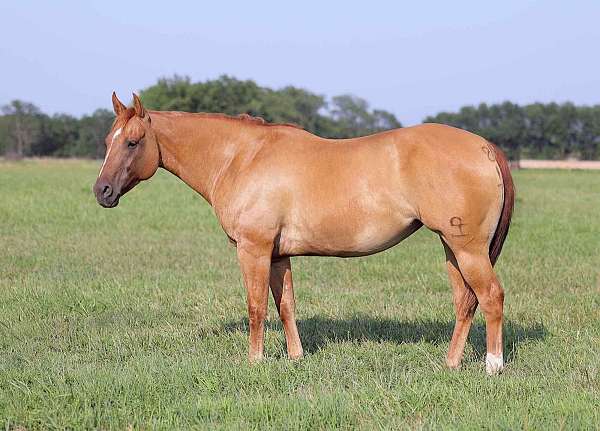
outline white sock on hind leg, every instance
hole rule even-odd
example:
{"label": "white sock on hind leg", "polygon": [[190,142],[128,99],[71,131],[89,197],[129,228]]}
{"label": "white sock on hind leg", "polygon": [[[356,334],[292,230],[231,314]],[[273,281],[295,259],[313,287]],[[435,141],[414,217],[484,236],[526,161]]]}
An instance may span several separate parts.
{"label": "white sock on hind leg", "polygon": [[486,356],[486,372],[490,375],[494,375],[499,373],[503,370],[504,366],[503,358],[503,354],[495,355],[488,352]]}

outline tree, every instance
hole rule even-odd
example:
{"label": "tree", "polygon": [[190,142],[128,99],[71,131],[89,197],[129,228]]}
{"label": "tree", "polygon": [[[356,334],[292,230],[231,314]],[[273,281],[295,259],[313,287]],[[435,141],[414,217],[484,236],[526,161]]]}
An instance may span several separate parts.
{"label": "tree", "polygon": [[[241,80],[225,75],[217,79],[193,83],[190,78],[177,76],[161,79],[155,84],[143,90],[141,95],[147,107],[152,109],[197,112],[217,112],[231,115],[246,114],[263,117],[266,121],[280,123],[294,123],[315,134],[329,138],[349,138],[400,127],[400,123],[392,113],[378,109],[371,109],[365,100],[350,94],[337,96],[329,100],[323,96],[304,89],[291,86],[275,89],[260,86],[252,80]],[[461,107],[457,112],[444,112],[426,118],[425,122],[443,123],[474,132],[502,147],[510,158],[562,158],[600,159],[600,106],[576,106],[571,103],[537,103],[521,106],[507,101],[497,104],[483,104]],[[66,114],[44,115],[34,104],[16,100],[1,108],[4,115],[0,115],[0,153],[14,158],[32,155],[70,157],[102,157],[105,151],[104,140],[114,119],[112,112],[102,109],[78,118]]]}
{"label": "tree", "polygon": [[2,107],[2,111],[8,119],[8,147],[6,153],[9,157],[21,158],[28,154],[32,146],[40,134],[42,114],[38,107],[30,103],[18,100],[14,100]]}
{"label": "tree", "polygon": [[299,125],[316,134],[320,116],[320,112],[326,105],[324,96],[316,95],[305,90],[289,86],[278,91],[270,90],[265,91],[261,98],[259,109],[262,115],[267,121],[285,123],[293,123]]}
{"label": "tree", "polygon": [[31,152],[34,155],[68,156],[70,150],[78,139],[80,122],[77,118],[66,114],[57,114],[50,117],[46,115],[41,123],[41,132],[36,142],[32,145]]}
{"label": "tree", "polygon": [[0,154],[7,154],[10,141],[10,117],[6,116],[0,116]]}
{"label": "tree", "polygon": [[313,133],[326,137],[354,137],[401,126],[393,114],[382,110],[369,111],[367,102],[350,94],[333,98],[330,110],[324,97],[296,87],[289,86],[276,90],[260,86],[251,80],[240,80],[224,75],[215,80],[193,83],[188,77],[178,77],[159,79],[158,83],[142,91],[141,96],[146,106],[152,109],[167,110],[178,110],[190,112],[217,112],[231,115],[246,114],[263,117],[268,122],[294,123]]}
{"label": "tree", "polygon": [[333,120],[337,123],[338,133],[338,137],[351,137],[362,136],[384,130],[401,127],[400,123],[393,114],[383,110],[378,110],[370,111],[368,103],[364,99],[351,95],[340,95],[332,98],[332,106],[329,112]]}
{"label": "tree", "polygon": [[114,113],[105,109],[98,109],[91,115],[83,116],[79,121],[79,131],[77,139],[65,155],[77,157],[89,157],[100,158],[104,157],[105,151],[104,139],[109,131],[114,120]]}
{"label": "tree", "polygon": [[482,104],[477,107],[464,107],[455,113],[444,112],[425,119],[425,122],[435,122],[452,125],[479,134],[502,147],[512,159],[523,157],[563,159],[567,157],[590,159],[598,157],[600,141],[600,106],[588,107],[578,107],[570,103],[559,104],[553,103],[545,104],[537,103],[521,106],[508,102],[491,105]]}
{"label": "tree", "polygon": [[342,95],[333,97],[330,111],[332,118],[339,124],[341,137],[350,137],[362,135],[366,130],[370,129],[372,124],[371,117],[368,111],[368,104],[364,99],[351,95]]}

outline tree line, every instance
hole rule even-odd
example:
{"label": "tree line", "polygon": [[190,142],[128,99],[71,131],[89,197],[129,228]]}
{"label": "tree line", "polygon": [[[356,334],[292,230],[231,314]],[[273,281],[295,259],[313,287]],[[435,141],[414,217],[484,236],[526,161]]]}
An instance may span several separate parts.
{"label": "tree line", "polygon": [[[290,86],[277,90],[259,86],[252,80],[240,80],[227,76],[204,82],[191,83],[190,78],[175,77],[167,79],[161,79],[154,85],[141,91],[140,96],[148,109],[196,112],[219,112],[232,115],[247,114],[261,117],[270,122],[293,123],[321,136],[345,138],[369,134],[402,126],[393,114],[383,110],[371,109],[365,100],[351,95],[335,96],[328,102],[324,97],[299,88]],[[29,156],[82,157],[104,157],[104,139],[115,117],[111,111],[100,109],[91,114],[78,118],[65,114],[47,115],[31,103],[15,100],[3,107],[0,119],[0,154],[13,158]]]}
{"label": "tree line", "polygon": [[[370,108],[365,100],[352,95],[340,95],[330,99],[300,88],[290,86],[275,90],[260,86],[251,80],[240,80],[227,76],[203,82],[193,82],[188,78],[176,77],[159,80],[156,84],[142,90],[140,96],[148,109],[196,112],[220,112],[232,115],[245,114],[261,117],[270,122],[294,123],[320,136],[334,138],[345,138],[365,135],[402,126],[396,117],[388,111]],[[458,112],[450,113],[445,112],[426,118],[424,122],[435,122],[453,125],[481,135],[500,146],[513,158],[531,158],[562,159],[568,157],[587,159],[600,159],[600,106],[576,106],[570,103],[533,104],[522,106],[508,102],[499,104],[462,107]],[[31,156],[81,157],[100,158],[104,153],[104,139],[114,119],[113,112],[100,108],[93,113],[78,118],[65,114],[47,115],[32,103],[16,100],[4,106],[0,118],[0,155],[16,158]]]}
{"label": "tree line", "polygon": [[483,103],[476,107],[467,106],[454,113],[442,113],[426,118],[424,122],[436,122],[456,126],[478,134],[499,145],[513,159],[559,159],[574,158],[586,160],[600,159],[600,105],[590,106],[577,106],[571,103],[550,103],[546,104],[536,103],[522,106],[509,102],[490,105]]}
{"label": "tree line", "polygon": [[104,156],[104,138],[108,132],[115,116],[111,111],[104,109],[99,109],[90,115],[85,115],[79,118],[66,114],[56,114],[51,116],[41,112],[39,108],[31,103],[15,100],[2,107],[3,114],[0,118],[0,153],[8,158],[19,158],[30,156],[73,157],[100,158]]}

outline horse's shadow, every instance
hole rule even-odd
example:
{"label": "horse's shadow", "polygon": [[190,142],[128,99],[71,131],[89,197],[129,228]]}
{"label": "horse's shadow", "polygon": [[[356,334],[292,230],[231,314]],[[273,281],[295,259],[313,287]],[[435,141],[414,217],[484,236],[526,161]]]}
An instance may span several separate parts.
{"label": "horse's shadow", "polygon": [[[397,320],[371,317],[367,315],[360,314],[347,318],[332,318],[320,316],[315,316],[298,321],[298,327],[305,353],[315,353],[332,343],[373,341],[378,342],[389,342],[399,344],[410,344],[424,342],[436,345],[448,344],[452,335],[454,321],[428,320]],[[523,342],[545,339],[548,333],[543,324],[537,323],[525,326],[510,320],[504,320],[504,343],[506,352],[513,352],[508,354],[513,357],[519,344]],[[483,356],[486,350],[485,333],[485,323],[476,320],[472,326],[469,336],[469,342],[473,348],[475,355],[479,357]],[[223,325],[223,329],[227,332],[248,331],[248,320],[244,319],[240,321],[231,321]],[[269,329],[281,331],[282,327],[279,321],[268,320],[265,325]]]}

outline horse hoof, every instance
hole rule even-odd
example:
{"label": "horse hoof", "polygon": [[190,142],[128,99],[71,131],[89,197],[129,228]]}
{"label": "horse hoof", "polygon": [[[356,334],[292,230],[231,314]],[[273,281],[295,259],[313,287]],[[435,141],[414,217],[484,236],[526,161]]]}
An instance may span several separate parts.
{"label": "horse hoof", "polygon": [[448,369],[452,370],[456,370],[460,369],[461,363],[460,361],[450,360],[447,359],[446,361],[446,365]]}
{"label": "horse hoof", "polygon": [[491,353],[487,353],[486,358],[486,370],[487,374],[491,375],[495,375],[499,374],[503,371],[504,367],[503,357],[502,353],[495,355]]}
{"label": "horse hoof", "polygon": [[261,354],[249,354],[248,359],[250,364],[256,364],[262,362],[263,359],[263,355]]}
{"label": "horse hoof", "polygon": [[303,357],[303,351],[301,350],[298,352],[288,353],[288,358],[293,361],[297,361],[302,359]]}

